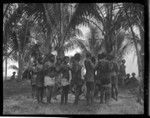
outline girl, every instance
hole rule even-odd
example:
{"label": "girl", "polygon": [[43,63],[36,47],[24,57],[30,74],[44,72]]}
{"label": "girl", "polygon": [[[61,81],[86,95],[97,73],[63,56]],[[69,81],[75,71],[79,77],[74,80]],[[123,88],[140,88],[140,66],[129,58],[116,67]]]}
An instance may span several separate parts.
{"label": "girl", "polygon": [[55,68],[54,67],[50,67],[50,69],[49,67],[45,74],[44,80],[44,84],[46,88],[46,92],[47,102],[50,103],[51,103],[51,100],[54,87],[55,83]]}

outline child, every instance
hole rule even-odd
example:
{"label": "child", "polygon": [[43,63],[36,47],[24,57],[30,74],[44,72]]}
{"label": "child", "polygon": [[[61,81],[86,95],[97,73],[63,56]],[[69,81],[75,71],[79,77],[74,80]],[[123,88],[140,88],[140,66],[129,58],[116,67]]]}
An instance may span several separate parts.
{"label": "child", "polygon": [[48,68],[45,74],[44,81],[44,86],[46,87],[46,91],[47,101],[49,103],[51,103],[51,100],[54,87],[55,83],[55,68],[53,67],[49,67],[51,68]]}
{"label": "child", "polygon": [[82,86],[83,82],[81,81],[83,81],[81,75],[81,71],[82,67],[80,63],[81,59],[81,55],[78,53],[76,54],[75,54],[74,58],[74,62],[72,68],[72,72],[73,78],[72,78],[75,90],[75,98],[74,105],[78,105],[79,99],[79,97],[82,93]]}
{"label": "child", "polygon": [[44,88],[44,73],[42,63],[39,63],[37,67],[37,77],[36,81],[37,91],[37,99],[38,103],[42,103],[43,98],[43,94],[44,90],[43,92]]}
{"label": "child", "polygon": [[62,88],[61,103],[62,104],[67,104],[68,99],[69,87],[69,83],[70,85],[69,80],[70,76],[69,71],[70,69],[68,65],[67,65],[69,61],[68,58],[69,57],[64,57],[64,61],[61,69],[62,77],[61,82]]}
{"label": "child", "polygon": [[95,73],[94,65],[91,60],[91,55],[92,54],[88,53],[86,55],[86,60],[84,62],[86,70],[85,80],[86,84],[87,92],[86,96],[87,100],[85,101],[87,101],[87,105],[88,105],[92,104],[93,100],[94,88],[94,71]]}
{"label": "child", "polygon": [[13,72],[13,75],[11,76],[11,80],[15,80],[15,76],[16,72]]}
{"label": "child", "polygon": [[35,69],[34,69],[32,73],[31,82],[32,91],[31,89],[32,92],[32,97],[33,99],[36,95],[36,83],[37,73]]}

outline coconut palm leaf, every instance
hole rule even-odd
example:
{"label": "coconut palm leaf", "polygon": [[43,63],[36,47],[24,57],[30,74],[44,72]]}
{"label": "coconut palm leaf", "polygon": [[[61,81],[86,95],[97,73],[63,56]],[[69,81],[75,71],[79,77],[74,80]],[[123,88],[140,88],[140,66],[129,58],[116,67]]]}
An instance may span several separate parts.
{"label": "coconut palm leaf", "polygon": [[9,68],[12,69],[17,70],[18,72],[19,68],[15,65],[10,65]]}

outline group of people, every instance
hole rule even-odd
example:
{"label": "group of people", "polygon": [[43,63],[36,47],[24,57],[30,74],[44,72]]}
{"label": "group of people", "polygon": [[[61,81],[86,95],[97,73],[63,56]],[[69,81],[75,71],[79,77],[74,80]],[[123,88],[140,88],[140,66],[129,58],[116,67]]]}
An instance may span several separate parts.
{"label": "group of people", "polygon": [[[44,89],[46,94],[47,102],[50,103],[52,98],[57,99],[57,95],[60,94],[61,96],[61,104],[67,104],[68,100],[68,95],[71,91],[75,96],[74,105],[77,105],[79,101],[79,98],[81,94],[86,92],[85,96],[87,105],[89,105],[93,103],[93,98],[100,95],[100,103],[106,103],[111,97],[117,100],[118,96],[118,80],[120,76],[121,75],[124,79],[123,72],[125,71],[121,72],[117,63],[114,59],[114,56],[110,55],[107,55],[103,53],[99,54],[97,58],[93,57],[90,53],[87,53],[85,58],[84,63],[81,63],[81,56],[78,52],[77,54],[70,58],[66,56],[62,57],[57,57],[55,60],[55,56],[51,54],[48,58],[45,58],[44,61],[42,59],[38,59],[33,63],[32,68],[30,71],[31,82],[32,88],[32,96],[36,98],[39,103],[43,102],[43,99]],[[86,72],[84,76],[82,72],[83,68],[85,68]],[[83,88],[87,88],[85,92]],[[122,62],[124,65],[124,60]]]}
{"label": "group of people", "polygon": [[127,75],[126,73],[125,86],[131,84],[129,83],[134,83],[138,81],[136,77],[134,76],[136,75],[133,71],[131,78],[129,72]]}

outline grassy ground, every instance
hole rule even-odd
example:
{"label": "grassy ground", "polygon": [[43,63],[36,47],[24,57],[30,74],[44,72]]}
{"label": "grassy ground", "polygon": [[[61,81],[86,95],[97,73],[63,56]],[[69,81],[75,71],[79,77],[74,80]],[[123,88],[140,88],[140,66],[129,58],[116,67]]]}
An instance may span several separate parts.
{"label": "grassy ground", "polygon": [[[31,95],[30,90],[31,92],[30,82],[27,80],[20,82],[13,81],[9,80],[11,81],[4,81],[3,86],[4,87],[3,90],[4,92],[3,97],[4,101],[3,106],[3,114],[49,114],[143,114],[143,106],[137,103],[136,104],[135,97],[131,95],[126,91],[120,92],[118,101],[113,100],[113,99],[107,104],[99,104],[99,103],[96,99],[93,105],[91,106],[90,107],[85,105],[86,104],[84,99],[80,101],[78,106],[73,106],[74,98],[74,96],[70,94],[69,95],[69,103],[66,105],[60,105],[60,95],[57,96],[58,100],[52,100],[52,103],[50,104],[37,104],[37,101],[31,98]],[[46,100],[44,97],[44,101],[46,102]]]}

